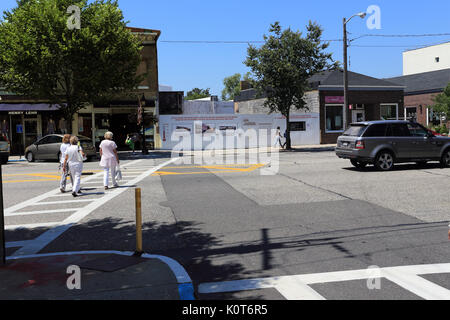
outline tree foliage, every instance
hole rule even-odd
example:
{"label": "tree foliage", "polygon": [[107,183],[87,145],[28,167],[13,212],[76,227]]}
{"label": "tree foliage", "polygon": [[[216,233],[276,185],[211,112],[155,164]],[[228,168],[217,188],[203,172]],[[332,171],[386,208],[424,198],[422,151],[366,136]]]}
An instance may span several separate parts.
{"label": "tree foliage", "polygon": [[[45,100],[62,106],[61,110],[70,124],[75,113],[85,106],[85,103],[93,103],[135,89],[144,77],[136,74],[140,59],[141,42],[126,27],[126,23],[117,2],[112,0],[97,0],[90,3],[86,0],[20,0],[16,8],[4,13],[4,18],[0,25],[0,81],[8,90],[17,94]],[[81,13],[81,29],[69,29],[67,23],[70,16],[67,10],[70,5],[79,6]]]}
{"label": "tree foliage", "polygon": [[224,88],[222,91],[222,97],[221,95],[222,100],[233,100],[236,96],[240,94],[241,90],[240,89],[240,81],[247,81],[251,82],[250,76],[250,72],[247,72],[246,74],[242,76],[239,72],[231,76],[227,77],[223,80]]}
{"label": "tree foliage", "polygon": [[209,97],[211,96],[210,91],[209,93],[210,88],[204,89],[197,88],[193,88],[192,90],[187,92],[185,99],[186,100],[192,100],[204,98]]}
{"label": "tree foliage", "polygon": [[431,106],[434,112],[439,113],[440,117],[444,116],[448,119],[450,119],[450,82],[445,89],[443,93],[439,94],[435,97],[433,99],[434,104]]}
{"label": "tree foliage", "polygon": [[286,117],[287,133],[287,148],[291,149],[289,124],[290,108],[307,110],[306,104],[303,98],[305,93],[308,89],[308,79],[317,72],[338,67],[338,63],[333,61],[331,54],[325,52],[329,45],[321,40],[323,31],[319,25],[310,21],[307,27],[307,33],[305,37],[298,31],[294,32],[290,28],[283,30],[278,22],[273,23],[269,29],[270,35],[264,35],[264,43],[260,48],[250,45],[247,50],[247,58],[244,63],[251,68],[256,87],[260,93],[265,91],[266,97],[265,106],[269,108],[270,112],[278,112]]}

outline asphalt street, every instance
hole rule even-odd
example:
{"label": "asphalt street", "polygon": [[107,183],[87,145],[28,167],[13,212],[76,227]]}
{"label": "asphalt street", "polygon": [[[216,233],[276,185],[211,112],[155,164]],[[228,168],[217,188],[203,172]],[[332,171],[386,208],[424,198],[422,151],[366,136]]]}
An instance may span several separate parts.
{"label": "asphalt street", "polygon": [[[145,252],[170,257],[182,264],[192,279],[199,299],[290,299],[313,298],[336,299],[423,299],[431,296],[444,297],[450,291],[450,252],[447,234],[450,217],[449,177],[450,169],[442,169],[434,162],[420,168],[412,164],[398,165],[393,172],[378,172],[372,167],[357,171],[348,161],[338,159],[333,152],[281,152],[278,164],[265,158],[251,159],[244,163],[219,164],[206,157],[203,163],[170,162],[169,156],[161,155],[152,158],[121,161],[124,177],[120,188],[105,191],[101,185],[102,175],[98,162],[85,163],[82,185],[86,196],[74,199],[68,194],[50,193],[58,187],[58,164],[53,162],[13,163],[3,167],[4,191],[7,231],[7,250],[9,255],[84,250],[114,250],[133,251],[135,247],[135,232],[134,187],[142,188],[143,235]],[[383,274],[379,288],[369,290],[364,273],[369,266],[378,266]],[[410,270],[389,268],[411,266]]]}

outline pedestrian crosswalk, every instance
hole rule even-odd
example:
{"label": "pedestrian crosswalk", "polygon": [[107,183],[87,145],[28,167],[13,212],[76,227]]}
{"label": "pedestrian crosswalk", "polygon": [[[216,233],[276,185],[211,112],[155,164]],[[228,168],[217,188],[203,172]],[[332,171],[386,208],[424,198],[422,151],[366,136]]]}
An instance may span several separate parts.
{"label": "pedestrian crosswalk", "polygon": [[370,283],[375,279],[383,279],[391,281],[405,290],[423,299],[430,300],[450,300],[450,290],[438,284],[428,280],[423,277],[425,275],[450,274],[450,263],[444,263],[442,264],[417,265],[379,268],[372,268],[357,270],[286,276],[219,282],[209,283],[203,283],[198,286],[198,292],[201,294],[212,294],[236,292],[275,288],[286,300],[327,300],[326,295],[321,294],[312,288],[312,285],[342,282],[357,280],[365,280],[368,284],[368,290],[378,289],[382,289],[381,285],[377,288],[370,287]]}
{"label": "pedestrian crosswalk", "polygon": [[[49,243],[95,210],[124,192],[155,172],[165,165],[178,160],[174,158],[160,165],[155,165],[153,159],[150,166],[148,161],[138,160],[134,160],[121,166],[122,174],[122,180],[119,188],[114,188],[107,191],[103,190],[103,172],[99,172],[95,174],[82,179],[82,189],[83,195],[75,199],[70,192],[62,194],[58,188],[27,200],[5,209],[5,217],[7,220],[5,226],[5,230],[30,229],[42,228],[46,230],[35,239],[28,239],[21,241],[13,241],[5,243],[7,248],[17,249],[11,256],[29,255],[37,253]],[[8,223],[8,219],[20,219],[20,223],[14,222]],[[48,221],[53,216],[57,216],[56,221]],[[41,217],[45,217],[44,221],[39,221]],[[66,188],[70,189],[70,185]]]}

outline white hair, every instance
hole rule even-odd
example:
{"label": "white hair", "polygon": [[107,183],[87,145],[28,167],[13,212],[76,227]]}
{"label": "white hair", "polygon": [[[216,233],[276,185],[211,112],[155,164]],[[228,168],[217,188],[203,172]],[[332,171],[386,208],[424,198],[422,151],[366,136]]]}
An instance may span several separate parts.
{"label": "white hair", "polygon": [[113,138],[113,133],[109,131],[104,134],[104,138],[109,140]]}

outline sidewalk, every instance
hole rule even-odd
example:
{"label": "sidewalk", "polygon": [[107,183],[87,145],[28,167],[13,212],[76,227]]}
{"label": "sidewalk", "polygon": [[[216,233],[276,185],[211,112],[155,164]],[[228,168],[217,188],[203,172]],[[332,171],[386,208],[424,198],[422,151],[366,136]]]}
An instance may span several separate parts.
{"label": "sidewalk", "polygon": [[[85,252],[77,252],[46,254],[20,258],[12,257],[8,258],[6,265],[0,265],[0,300],[14,300],[18,299],[33,300],[39,299],[78,300],[103,300],[108,299],[119,300],[193,300],[193,289],[190,278],[178,264],[169,258],[144,254],[140,257],[135,257],[129,252],[87,251]],[[72,271],[68,266],[76,266]],[[81,288],[76,289],[78,282]],[[69,289],[68,284],[73,287]]]}

